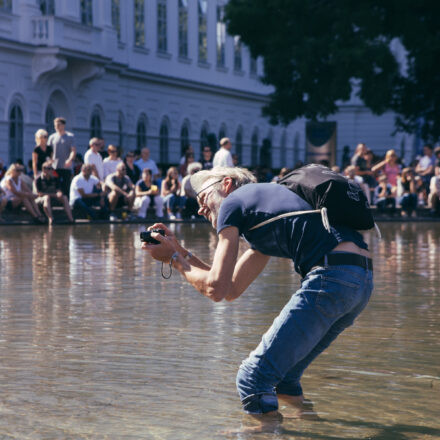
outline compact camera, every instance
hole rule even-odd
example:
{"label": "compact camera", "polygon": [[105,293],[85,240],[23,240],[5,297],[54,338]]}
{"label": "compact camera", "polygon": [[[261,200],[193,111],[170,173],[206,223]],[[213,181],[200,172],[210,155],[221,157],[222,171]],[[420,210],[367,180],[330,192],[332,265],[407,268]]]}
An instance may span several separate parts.
{"label": "compact camera", "polygon": [[163,236],[165,236],[165,231],[161,229],[152,229],[152,230],[140,232],[140,239],[143,243],[144,242],[151,244],[159,244],[161,243],[157,240],[151,237],[151,233],[154,232],[161,234]]}

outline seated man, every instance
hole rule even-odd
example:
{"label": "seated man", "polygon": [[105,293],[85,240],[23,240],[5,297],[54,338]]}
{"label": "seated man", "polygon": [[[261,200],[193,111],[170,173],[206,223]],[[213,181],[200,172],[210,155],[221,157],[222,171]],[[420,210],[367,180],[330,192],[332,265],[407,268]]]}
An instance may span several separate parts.
{"label": "seated man", "polygon": [[116,218],[114,211],[117,207],[122,207],[124,204],[128,206],[128,211],[132,211],[135,195],[134,186],[130,179],[126,174],[126,165],[121,161],[117,166],[115,172],[107,176],[105,183],[107,191],[111,191],[107,195],[111,212],[110,216],[110,220],[115,220]]}
{"label": "seated man", "polygon": [[93,166],[90,164],[84,164],[81,169],[81,173],[74,177],[71,183],[70,192],[70,205],[72,209],[76,209],[85,215],[94,220],[98,218],[98,213],[91,207],[100,207],[101,217],[108,218],[108,212],[105,195],[102,191],[98,177],[92,176]]}
{"label": "seated man", "polygon": [[41,204],[45,213],[48,218],[49,224],[53,224],[54,221],[52,209],[52,203],[55,203],[64,207],[67,216],[70,222],[74,222],[74,221],[67,197],[62,192],[58,178],[53,176],[53,169],[51,161],[47,161],[42,164],[42,172],[35,181],[35,191],[38,196],[35,203]]}
{"label": "seated man", "polygon": [[150,204],[154,204],[155,208],[156,218],[163,218],[163,209],[164,205],[162,197],[159,194],[159,190],[158,186],[152,183],[152,174],[151,169],[145,168],[142,172],[142,179],[137,182],[135,189],[135,193],[136,197],[134,203],[134,208],[138,210],[138,216],[143,219],[146,218],[148,209]]}

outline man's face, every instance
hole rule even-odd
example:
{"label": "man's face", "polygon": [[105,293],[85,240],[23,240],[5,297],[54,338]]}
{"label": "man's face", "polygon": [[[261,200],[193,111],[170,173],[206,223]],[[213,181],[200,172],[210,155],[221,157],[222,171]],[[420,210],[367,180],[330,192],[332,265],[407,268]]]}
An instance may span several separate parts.
{"label": "man's face", "polygon": [[427,156],[431,156],[432,154],[432,150],[428,147],[424,147],[423,150],[424,155]]}
{"label": "man's face", "polygon": [[91,144],[92,150],[94,153],[98,153],[100,149],[101,145],[99,141],[96,141]]}
{"label": "man's face", "polygon": [[126,169],[125,164],[119,164],[117,167],[117,172],[120,177],[124,176],[126,173]]}
{"label": "man's face", "polygon": [[65,125],[60,121],[55,121],[54,123],[54,127],[57,132],[60,131],[64,131]]}
{"label": "man's face", "polygon": [[199,192],[197,196],[197,200],[199,204],[198,214],[204,216],[211,223],[214,228],[216,228],[220,206],[223,201],[225,197],[220,190],[222,180],[211,178],[204,182],[203,189]]}
{"label": "man's face", "polygon": [[90,167],[85,167],[84,169],[83,167],[82,173],[84,177],[88,180],[89,176],[90,177],[92,173],[92,168]]}
{"label": "man's face", "polygon": [[232,145],[231,144],[230,142],[226,142],[223,144],[223,148],[224,148],[228,150],[230,150]]}
{"label": "man's face", "polygon": [[149,149],[147,148],[143,148],[141,151],[141,156],[144,161],[148,160],[150,155]]}

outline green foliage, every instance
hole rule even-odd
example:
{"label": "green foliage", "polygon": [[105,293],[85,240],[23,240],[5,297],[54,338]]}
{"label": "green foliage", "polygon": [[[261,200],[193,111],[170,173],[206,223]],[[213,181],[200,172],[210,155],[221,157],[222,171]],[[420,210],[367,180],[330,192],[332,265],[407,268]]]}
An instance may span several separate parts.
{"label": "green foliage", "polygon": [[[274,86],[269,104],[263,109],[263,114],[269,117],[272,123],[288,123],[300,117],[316,120],[335,113],[338,109],[338,102],[349,100],[352,93],[356,93],[373,113],[378,114],[391,110],[397,113],[396,129],[411,132],[420,130],[424,139],[435,140],[440,137],[440,72],[436,64],[440,58],[440,2],[420,0],[230,0],[226,8],[226,18],[229,34],[240,35],[254,57],[261,56],[264,63],[263,83]],[[397,61],[392,49],[398,39],[407,51],[406,71]]]}

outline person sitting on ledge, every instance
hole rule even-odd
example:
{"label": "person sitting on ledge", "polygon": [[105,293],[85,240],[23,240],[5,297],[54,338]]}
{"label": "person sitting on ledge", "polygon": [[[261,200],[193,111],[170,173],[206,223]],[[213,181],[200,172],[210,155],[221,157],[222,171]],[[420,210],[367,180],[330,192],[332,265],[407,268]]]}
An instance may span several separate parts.
{"label": "person sitting on ledge", "polygon": [[115,172],[107,176],[105,183],[106,191],[110,191],[107,195],[108,200],[111,213],[110,214],[110,220],[116,220],[117,218],[113,211],[117,208],[126,205],[129,212],[133,211],[132,210],[135,197],[134,185],[130,179],[126,174],[126,167],[125,163],[121,161],[117,166]]}
{"label": "person sitting on ledge", "polygon": [[145,168],[142,172],[142,179],[137,182],[135,189],[136,197],[134,203],[134,209],[138,210],[138,217],[144,220],[147,216],[147,212],[150,205],[154,205],[156,217],[160,219],[163,217],[163,213],[164,203],[162,198],[159,194],[159,190],[158,186],[152,183],[152,173],[149,168]]}

